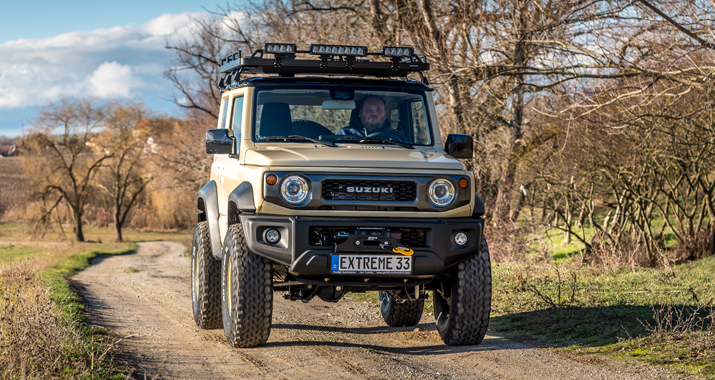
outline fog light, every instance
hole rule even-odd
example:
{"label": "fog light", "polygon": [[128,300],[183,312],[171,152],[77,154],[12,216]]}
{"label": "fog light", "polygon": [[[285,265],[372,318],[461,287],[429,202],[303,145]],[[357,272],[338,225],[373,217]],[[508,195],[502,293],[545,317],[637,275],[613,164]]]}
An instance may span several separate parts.
{"label": "fog light", "polygon": [[467,245],[468,241],[468,235],[464,232],[460,232],[456,234],[454,240],[456,244],[460,246],[464,246]]}
{"label": "fog light", "polygon": [[267,242],[271,244],[275,244],[280,241],[281,236],[280,235],[279,231],[278,231],[274,229],[268,229],[265,233],[264,237]]}

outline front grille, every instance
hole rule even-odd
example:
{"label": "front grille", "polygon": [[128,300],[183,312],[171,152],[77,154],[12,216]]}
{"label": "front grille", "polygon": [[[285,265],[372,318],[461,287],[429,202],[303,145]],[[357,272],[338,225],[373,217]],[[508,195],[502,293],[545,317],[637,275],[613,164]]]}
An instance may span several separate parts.
{"label": "front grille", "polygon": [[415,182],[409,181],[392,181],[370,180],[324,180],[322,183],[322,199],[327,200],[368,201],[373,201],[410,202],[415,200],[417,195],[417,186]]}
{"label": "front grille", "polygon": [[349,205],[324,205],[317,208],[320,210],[332,210],[365,211],[403,211],[416,212],[420,210],[416,207],[405,207],[383,206],[371,206]]}
{"label": "front grille", "polygon": [[[315,246],[329,246],[335,243],[335,237],[337,232],[352,234],[357,234],[357,229],[353,227],[311,227],[309,235],[310,235],[309,244]],[[397,240],[403,245],[411,247],[427,247],[427,241],[426,237],[427,233],[427,229],[409,228],[385,228],[386,232],[393,232],[389,235],[395,236],[399,231],[400,239]]]}

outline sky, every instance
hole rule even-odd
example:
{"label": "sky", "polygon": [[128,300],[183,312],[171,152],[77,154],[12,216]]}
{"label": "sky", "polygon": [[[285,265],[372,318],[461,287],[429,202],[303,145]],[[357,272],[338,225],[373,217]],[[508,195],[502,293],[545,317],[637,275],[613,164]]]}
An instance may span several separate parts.
{"label": "sky", "polygon": [[174,90],[170,82],[163,77],[163,72],[171,65],[172,53],[165,48],[167,38],[187,36],[190,19],[208,10],[217,10],[217,0],[154,0],[90,1],[66,0],[14,1],[0,1],[0,136],[17,137],[23,134],[22,126],[27,127],[43,106],[64,96],[75,97],[93,97],[98,99],[131,98],[141,100],[153,111],[179,116],[181,111],[170,101]]}

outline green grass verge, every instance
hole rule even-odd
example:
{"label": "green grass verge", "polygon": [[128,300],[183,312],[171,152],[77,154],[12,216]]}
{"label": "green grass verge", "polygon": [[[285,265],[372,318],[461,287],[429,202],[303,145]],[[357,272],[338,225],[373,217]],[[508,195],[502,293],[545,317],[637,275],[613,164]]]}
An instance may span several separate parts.
{"label": "green grass verge", "polygon": [[95,247],[75,253],[65,260],[53,267],[40,272],[40,277],[49,290],[50,296],[65,321],[73,326],[81,337],[82,344],[69,348],[75,355],[90,363],[94,370],[91,374],[92,379],[125,379],[124,375],[118,372],[107,359],[98,360],[104,348],[101,336],[107,332],[101,329],[87,327],[84,323],[87,316],[85,307],[78,296],[71,288],[67,278],[89,266],[92,259],[105,255],[114,255],[127,253],[136,250],[137,246],[134,242],[123,243],[124,247],[112,249],[100,249],[103,247]]}
{"label": "green grass verge", "polygon": [[[664,321],[658,323],[654,318],[654,311],[671,307],[671,311],[682,311],[689,316],[697,305],[707,304],[711,307],[715,294],[712,273],[715,273],[715,256],[681,265],[670,269],[621,269],[609,271],[592,267],[560,264],[534,265],[507,263],[493,265],[493,297],[491,327],[497,331],[508,331],[535,338],[549,346],[577,352],[595,352],[633,358],[651,363],[674,365],[680,372],[715,377],[715,355],[702,352],[714,352],[708,344],[715,344],[715,339],[709,340],[713,333],[707,314],[711,309],[707,308],[699,314],[697,319],[704,323],[684,333],[669,331]],[[664,334],[657,334],[658,326],[665,328]]]}
{"label": "green grass verge", "polygon": [[77,322],[84,322],[86,317],[84,305],[81,304],[79,298],[71,289],[67,277],[71,276],[84,269],[89,266],[91,260],[102,255],[115,255],[128,253],[136,250],[137,246],[133,241],[121,244],[125,246],[112,249],[102,249],[102,247],[94,247],[80,251],[70,256],[65,260],[53,267],[40,272],[40,277],[45,285],[49,288],[53,300],[65,316],[70,320]]}

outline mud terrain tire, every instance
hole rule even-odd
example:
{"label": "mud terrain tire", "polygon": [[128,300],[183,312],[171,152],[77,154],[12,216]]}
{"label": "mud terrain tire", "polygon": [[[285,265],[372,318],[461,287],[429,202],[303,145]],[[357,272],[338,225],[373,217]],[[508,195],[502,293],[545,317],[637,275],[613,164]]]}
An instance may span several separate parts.
{"label": "mud terrain tire", "polygon": [[228,227],[224,243],[224,252],[222,261],[221,300],[224,332],[228,342],[233,347],[239,347],[246,348],[264,345],[269,338],[271,325],[273,300],[271,266],[269,262],[250,251],[247,246],[242,225],[235,224]]}
{"label": "mud terrain tire", "polygon": [[[434,307],[438,332],[444,343],[451,346],[474,345],[481,343],[485,335],[488,326],[491,303],[491,268],[489,251],[485,236],[483,237],[480,249],[477,255],[459,264],[455,271],[443,279],[445,288],[452,289],[442,292],[437,290],[433,291],[434,299]],[[450,296],[445,298],[442,293],[446,293]]]}
{"label": "mud terrain tire", "polygon": [[202,329],[216,329],[222,327],[220,294],[221,262],[213,257],[211,250],[208,226],[208,222],[199,222],[196,228],[193,237],[191,256],[191,283],[192,305],[194,320],[198,327]]}
{"label": "mud terrain tire", "polygon": [[388,326],[397,327],[414,326],[418,324],[422,316],[424,305],[424,300],[408,300],[402,303],[397,302],[394,293],[386,292],[379,292],[380,311],[384,320]]}

